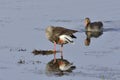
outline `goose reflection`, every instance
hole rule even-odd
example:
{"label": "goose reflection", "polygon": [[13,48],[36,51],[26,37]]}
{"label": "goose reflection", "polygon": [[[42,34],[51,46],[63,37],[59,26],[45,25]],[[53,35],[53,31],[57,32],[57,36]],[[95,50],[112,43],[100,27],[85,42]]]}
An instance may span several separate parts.
{"label": "goose reflection", "polygon": [[86,38],[84,42],[85,45],[88,46],[90,45],[91,39],[92,38],[94,38],[92,37],[96,38],[100,37],[103,33],[103,31],[98,32],[96,31],[86,31],[85,34],[86,34]]}
{"label": "goose reflection", "polygon": [[74,64],[65,59],[56,59],[56,63],[54,63],[54,59],[50,61],[46,64],[46,74],[50,76],[51,75],[55,75],[60,76],[71,73],[76,67],[77,66],[72,65]]}

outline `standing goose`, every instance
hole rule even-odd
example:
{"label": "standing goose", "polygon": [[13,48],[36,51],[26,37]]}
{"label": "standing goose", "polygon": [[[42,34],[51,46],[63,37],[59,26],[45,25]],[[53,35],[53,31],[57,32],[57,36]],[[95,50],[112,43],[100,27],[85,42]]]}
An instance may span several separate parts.
{"label": "standing goose", "polygon": [[61,58],[63,58],[62,49],[63,45],[69,43],[73,43],[73,38],[75,38],[77,37],[72,34],[78,31],[74,30],[68,29],[62,27],[56,26],[48,26],[45,31],[46,31],[46,36],[53,44],[54,42],[54,64],[56,61],[56,44],[62,45],[61,46],[60,50],[61,52]]}
{"label": "standing goose", "polygon": [[92,24],[89,18],[85,18],[85,22],[84,20],[85,24],[85,27],[86,31],[99,32],[103,31],[103,23],[100,21],[96,22],[92,22]]}

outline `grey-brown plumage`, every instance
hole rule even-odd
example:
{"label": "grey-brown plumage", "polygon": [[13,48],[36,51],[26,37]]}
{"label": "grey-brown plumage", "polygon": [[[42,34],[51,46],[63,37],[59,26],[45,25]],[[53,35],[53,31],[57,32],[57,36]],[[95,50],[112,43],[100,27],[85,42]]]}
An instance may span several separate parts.
{"label": "grey-brown plumage", "polygon": [[94,31],[99,32],[103,31],[103,23],[101,21],[93,22],[91,23],[90,19],[89,18],[85,18],[85,27],[86,31]]}
{"label": "grey-brown plumage", "polygon": [[67,35],[71,37],[71,38],[75,38],[77,37],[72,34],[78,31],[74,30],[68,29],[61,27],[57,26],[59,27],[55,26],[57,27],[53,26],[48,26],[46,29],[46,36],[50,41],[54,43],[55,41],[57,45],[58,44],[66,44],[68,42],[62,43],[60,41],[60,36],[63,35]]}
{"label": "grey-brown plumage", "polygon": [[[50,41],[54,43],[54,51],[56,51],[56,44],[62,45],[61,46],[61,50],[60,48],[61,54],[61,58],[63,58],[62,50],[63,44],[72,43],[73,43],[73,38],[75,38],[77,37],[72,34],[78,31],[74,30],[73,30],[61,27],[57,26],[48,26],[45,31],[46,31],[46,36]],[[56,62],[56,54],[54,54],[54,62]]]}

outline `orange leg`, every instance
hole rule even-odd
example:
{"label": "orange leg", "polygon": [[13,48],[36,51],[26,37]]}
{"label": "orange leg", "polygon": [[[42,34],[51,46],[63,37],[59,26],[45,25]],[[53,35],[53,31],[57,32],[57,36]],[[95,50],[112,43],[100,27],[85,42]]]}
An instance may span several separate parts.
{"label": "orange leg", "polygon": [[56,42],[54,42],[54,64],[56,61]]}
{"label": "orange leg", "polygon": [[60,49],[61,55],[61,59],[63,59],[63,50],[62,52],[63,48],[63,44],[62,44]]}

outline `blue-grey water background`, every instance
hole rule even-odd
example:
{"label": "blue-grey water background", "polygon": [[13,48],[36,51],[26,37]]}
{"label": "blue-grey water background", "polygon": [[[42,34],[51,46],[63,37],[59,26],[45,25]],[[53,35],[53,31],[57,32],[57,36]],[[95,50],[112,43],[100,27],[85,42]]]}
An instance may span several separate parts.
{"label": "blue-grey water background", "polygon": [[[120,41],[119,43],[120,37],[120,1],[118,0],[0,0],[0,80],[49,80],[104,80],[119,80],[120,78]],[[73,63],[76,67],[76,68],[73,72],[68,75],[58,76],[53,75],[51,76],[46,75],[46,71],[45,69],[46,65],[49,61],[53,59],[53,55],[44,56],[40,55],[33,55],[32,52],[34,49],[43,50],[49,50],[53,49],[53,44],[49,41],[48,40],[45,35],[45,29],[48,25],[63,26],[66,28],[78,30],[81,32],[76,33],[77,39],[73,40],[76,42],[73,44],[69,44],[65,45],[63,50],[64,58]],[[103,35],[102,35],[98,38],[91,38],[91,42],[89,47],[84,45],[84,41],[86,37],[84,30],[84,19],[85,17],[89,17],[92,21],[102,21],[104,25],[104,30]],[[22,64],[17,63],[21,60],[24,60],[25,62],[26,63]],[[59,58],[61,54],[57,53],[57,58]],[[59,50],[60,46],[58,44],[57,49]],[[40,61],[37,64],[36,61]]]}

